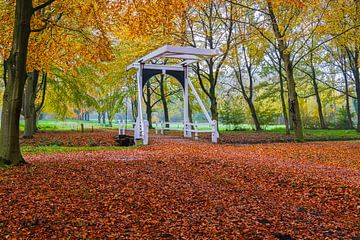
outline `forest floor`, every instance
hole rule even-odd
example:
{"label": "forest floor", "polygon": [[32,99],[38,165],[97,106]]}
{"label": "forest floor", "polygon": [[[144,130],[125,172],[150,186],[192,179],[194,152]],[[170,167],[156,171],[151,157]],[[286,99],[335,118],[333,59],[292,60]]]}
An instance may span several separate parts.
{"label": "forest floor", "polygon": [[[0,170],[0,238],[37,239],[195,239],[360,239],[360,141],[293,143],[279,143],[248,145],[215,145],[207,142],[184,139],[175,135],[152,136],[152,145],[131,148],[97,147],[90,151],[89,139],[84,137],[83,147],[71,152],[71,147],[62,147],[63,151],[55,151],[41,154],[30,151],[35,140],[26,140],[27,149],[24,153],[28,165]],[[74,142],[79,137],[77,133],[67,140],[54,134],[53,140]],[[108,132],[110,138],[115,132]]]}

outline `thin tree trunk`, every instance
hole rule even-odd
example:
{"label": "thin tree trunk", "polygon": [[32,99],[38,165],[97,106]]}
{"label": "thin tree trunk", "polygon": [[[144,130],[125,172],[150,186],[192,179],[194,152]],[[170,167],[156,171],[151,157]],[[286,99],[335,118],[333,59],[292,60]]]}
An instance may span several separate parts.
{"label": "thin tree trunk", "polygon": [[313,55],[311,52],[310,56],[311,72],[311,77],[314,89],[317,104],[319,120],[321,129],[326,129],[326,126],[322,109],[321,97],[320,96],[318,86],[316,79],[316,73],[315,68],[313,64]]}
{"label": "thin tree trunk", "polygon": [[107,113],[109,125],[109,127],[112,127],[112,116],[108,113]]}
{"label": "thin tree trunk", "polygon": [[245,98],[246,101],[249,107],[253,121],[255,126],[255,130],[258,131],[262,130],[261,127],[256,111],[256,110],[253,103],[251,99],[247,98]]}
{"label": "thin tree trunk", "polygon": [[145,95],[146,99],[145,103],[146,105],[146,109],[147,119],[149,123],[149,127],[151,130],[152,126],[152,112],[151,99],[150,82],[149,80],[146,84],[146,97]]}
{"label": "thin tree trunk", "polygon": [[285,101],[284,90],[284,81],[282,71],[282,67],[281,58],[278,59],[279,63],[279,67],[278,71],[279,75],[280,89],[280,93],[282,109],[284,120],[286,130],[286,134],[288,135],[290,134],[289,117],[288,119],[287,109]]}
{"label": "thin tree trunk", "polygon": [[[164,115],[164,120],[165,122],[169,122],[170,121],[169,116],[168,103],[167,105],[166,94],[164,84],[164,75],[161,75],[160,82],[160,94],[163,107]],[[166,124],[166,127],[169,127],[168,124]]]}
{"label": "thin tree trunk", "polygon": [[[40,112],[44,105],[45,101],[46,92],[47,88],[47,73],[43,71],[42,74],[42,76],[41,89],[38,91],[42,90],[42,94],[40,104],[36,106],[34,102],[35,108],[35,109],[33,117],[33,129],[35,134],[38,130],[37,123],[38,117],[40,114]],[[35,93],[35,99],[37,95],[37,90]]]}
{"label": "thin tree trunk", "polygon": [[278,42],[278,46],[280,55],[284,63],[288,86],[289,111],[292,123],[294,127],[296,137],[298,141],[303,141],[304,139],[302,123],[300,109],[296,89],[296,85],[293,72],[293,66],[290,55],[287,51],[288,50],[285,43],[282,35],[279,28],[276,17],[273,11],[272,4],[269,0],[267,3],[270,17],[274,33],[276,38]]}
{"label": "thin tree trunk", "polygon": [[360,80],[359,65],[359,52],[358,52],[354,54],[356,54],[355,62],[355,66],[358,66],[353,69],[353,70],[355,82],[355,85],[357,97],[357,110],[358,108],[357,115],[357,131],[360,132]]}
{"label": "thin tree trunk", "polygon": [[20,151],[19,138],[19,123],[25,83],[27,75],[26,70],[26,64],[30,31],[30,22],[33,11],[32,2],[31,0],[16,0],[15,20],[12,46],[8,63],[8,81],[6,85],[3,98],[3,102],[1,122],[0,145],[1,151],[0,164],[8,164],[17,165],[25,163]]}
{"label": "thin tree trunk", "polygon": [[[210,102],[210,108],[212,120],[216,120],[217,121],[217,125],[219,125],[218,120],[218,110],[217,105],[216,88],[216,83],[215,79],[212,79],[212,77],[210,77],[211,79],[210,84],[211,82],[210,90],[209,88]],[[210,73],[211,74],[210,76],[212,76],[212,68],[211,66]]]}
{"label": "thin tree trunk", "polygon": [[348,79],[346,67],[346,59],[344,56],[344,67],[341,69],[344,77],[345,87],[345,92],[346,108],[346,112],[348,123],[349,128],[352,129],[354,128],[352,120],[351,112],[350,108],[349,89]]}

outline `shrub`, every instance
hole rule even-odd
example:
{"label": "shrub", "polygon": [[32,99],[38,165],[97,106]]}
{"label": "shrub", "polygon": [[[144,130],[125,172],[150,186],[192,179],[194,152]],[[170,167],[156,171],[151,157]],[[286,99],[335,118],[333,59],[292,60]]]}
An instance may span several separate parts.
{"label": "shrub", "polygon": [[[348,120],[346,108],[343,106],[337,111],[336,118],[335,128],[342,129],[350,129],[350,126]],[[355,113],[351,113],[351,117],[353,117]]]}

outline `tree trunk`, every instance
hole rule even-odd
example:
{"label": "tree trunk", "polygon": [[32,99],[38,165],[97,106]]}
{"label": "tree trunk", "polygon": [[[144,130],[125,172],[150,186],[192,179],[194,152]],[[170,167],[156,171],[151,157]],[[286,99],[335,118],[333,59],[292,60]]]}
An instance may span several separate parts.
{"label": "tree trunk", "polygon": [[354,128],[352,120],[351,112],[350,107],[349,90],[348,82],[348,78],[346,70],[346,61],[344,64],[344,69],[342,69],[343,74],[344,78],[345,86],[345,92],[346,108],[346,112],[348,123],[349,128],[352,129]]}
{"label": "tree trunk", "polygon": [[212,80],[211,83],[212,83],[209,90],[210,98],[210,108],[212,120],[214,120],[218,121],[218,114],[217,103],[216,92],[216,87],[214,83],[215,83],[215,80]]}
{"label": "tree trunk", "polygon": [[98,112],[98,122],[100,125],[101,121],[101,114],[102,113]]}
{"label": "tree trunk", "polygon": [[317,105],[318,111],[319,120],[321,129],[326,129],[326,126],[322,109],[321,97],[320,96],[318,86],[316,79],[316,75],[315,68],[312,61],[312,53],[310,54],[311,60],[311,76],[313,85],[316,98]]}
{"label": "tree trunk", "polygon": [[38,120],[38,115],[39,117],[38,113],[35,112],[34,117],[34,119],[32,123],[33,123],[33,127],[34,133],[38,132],[38,128],[37,124]]}
{"label": "tree trunk", "polygon": [[108,112],[107,116],[108,116],[109,127],[112,127],[112,117]]}
{"label": "tree trunk", "polygon": [[293,64],[285,42],[279,28],[275,14],[274,14],[271,1],[267,2],[269,13],[269,17],[270,17],[274,33],[275,36],[278,42],[278,46],[280,55],[284,63],[285,70],[288,84],[288,89],[289,111],[290,119],[294,127],[296,139],[299,141],[303,141],[304,140],[300,109],[296,89],[296,85],[293,72]]}
{"label": "tree trunk", "polygon": [[358,108],[357,115],[357,131],[360,132],[360,81],[359,64],[359,51],[356,53],[355,54],[356,58],[354,59],[355,65],[355,69],[354,67],[353,71],[355,82],[356,89],[357,101],[357,110]]}
{"label": "tree trunk", "polygon": [[106,124],[106,114],[104,111],[102,114],[102,118],[103,124]]}
{"label": "tree trunk", "polygon": [[[160,82],[160,91],[161,101],[163,106],[164,116],[164,120],[165,122],[169,122],[170,121],[169,116],[168,103],[167,105],[166,94],[164,84],[164,75],[161,75]],[[169,127],[169,124],[166,124],[166,127]]]}
{"label": "tree trunk", "polygon": [[145,95],[146,99],[145,103],[146,105],[146,109],[147,119],[149,123],[149,127],[151,130],[152,126],[152,112],[151,99],[150,82],[149,80],[146,84],[146,97]]}
{"label": "tree trunk", "polygon": [[279,63],[279,67],[278,71],[279,75],[280,89],[280,93],[282,109],[284,120],[285,127],[286,129],[286,134],[288,135],[290,134],[289,117],[288,119],[287,109],[285,101],[284,90],[284,84],[282,71],[282,67],[281,58],[278,59]]}
{"label": "tree trunk", "polygon": [[3,102],[1,122],[0,145],[1,151],[0,164],[8,164],[17,165],[25,163],[20,151],[19,138],[19,123],[25,83],[27,75],[26,70],[26,64],[30,31],[30,22],[33,11],[32,2],[31,0],[17,0],[16,3],[15,20],[12,46],[8,62],[8,81],[6,85],[3,97]]}
{"label": "tree trunk", "polygon": [[39,71],[35,70],[33,72],[28,75],[25,93],[23,102],[24,102],[23,108],[25,123],[24,138],[32,138],[35,131],[34,125],[36,125],[36,112],[35,108],[36,90],[37,85],[38,81]]}
{"label": "tree trunk", "polygon": [[253,121],[255,126],[255,130],[258,131],[262,130],[261,127],[256,111],[253,103],[251,99],[247,98],[245,99],[249,107]]}
{"label": "tree trunk", "polygon": [[7,61],[8,60],[4,59],[3,64],[3,78],[4,86],[6,86],[7,82],[7,67],[8,69],[7,65]]}
{"label": "tree trunk", "polygon": [[295,132],[295,135],[298,141],[302,141],[304,140],[302,123],[300,109],[296,90],[296,86],[293,74],[293,70],[292,63],[288,54],[283,52],[281,55],[283,55],[283,59],[287,76],[288,84],[288,90],[289,108],[290,116],[292,117],[291,121],[292,121]]}

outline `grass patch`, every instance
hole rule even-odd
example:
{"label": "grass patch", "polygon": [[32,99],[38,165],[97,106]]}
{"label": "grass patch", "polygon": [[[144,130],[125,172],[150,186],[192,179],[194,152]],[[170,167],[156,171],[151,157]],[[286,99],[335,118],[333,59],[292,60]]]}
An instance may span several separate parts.
{"label": "grass patch", "polygon": [[[355,130],[349,130],[329,129],[304,129],[304,136],[305,140],[343,140],[355,139],[354,140],[360,139],[360,133],[359,133]],[[285,130],[283,129],[276,128],[268,131],[269,132],[283,134],[285,134]]]}
{"label": "grass patch", "polygon": [[0,169],[8,169],[12,167],[12,165],[1,164],[0,162]]}
{"label": "grass patch", "polygon": [[[21,151],[23,155],[27,155],[48,154],[62,153],[77,152],[84,151],[89,152],[89,151],[110,150],[114,150],[125,149],[125,148],[126,147],[110,146],[106,146],[108,147],[102,146],[98,146],[92,147],[90,146],[76,147],[54,146],[56,145],[52,146],[21,146]],[[129,149],[129,147],[126,148],[127,149]]]}

